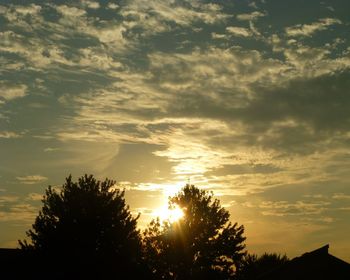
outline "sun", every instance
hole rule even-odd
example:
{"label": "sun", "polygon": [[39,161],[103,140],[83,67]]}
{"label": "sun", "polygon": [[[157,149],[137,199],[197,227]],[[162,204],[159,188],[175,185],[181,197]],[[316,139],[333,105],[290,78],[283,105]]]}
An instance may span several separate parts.
{"label": "sun", "polygon": [[169,209],[168,205],[165,205],[161,207],[154,210],[153,215],[154,216],[159,217],[160,221],[160,222],[167,221],[171,222],[172,223],[179,221],[184,215],[182,209],[176,206],[171,209]]}

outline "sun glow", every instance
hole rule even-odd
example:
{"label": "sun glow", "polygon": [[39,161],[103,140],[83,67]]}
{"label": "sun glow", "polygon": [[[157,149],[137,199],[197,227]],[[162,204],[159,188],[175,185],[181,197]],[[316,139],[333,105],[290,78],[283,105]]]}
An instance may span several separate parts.
{"label": "sun glow", "polygon": [[153,214],[154,215],[152,216],[159,217],[160,221],[160,222],[167,221],[171,222],[172,223],[177,221],[181,219],[184,215],[183,211],[178,207],[174,207],[170,209],[167,205],[165,205],[161,207],[154,210]]}

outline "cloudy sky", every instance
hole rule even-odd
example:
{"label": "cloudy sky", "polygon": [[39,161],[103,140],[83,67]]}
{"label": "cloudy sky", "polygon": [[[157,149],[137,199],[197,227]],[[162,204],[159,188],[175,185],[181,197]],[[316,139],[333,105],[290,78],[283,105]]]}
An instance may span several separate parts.
{"label": "cloudy sky", "polygon": [[70,173],[75,179],[86,173],[93,174],[99,179],[114,178],[119,186],[127,189],[127,201],[134,212],[141,212],[140,226],[145,226],[153,216],[154,211],[166,203],[166,198],[188,182],[212,191],[230,212],[233,220],[245,225],[248,249],[256,253],[267,251],[285,252],[291,257],[330,243],[330,252],[339,257],[350,260],[350,110],[350,2],[346,0],[215,0],[158,0],[90,1],[10,1],[0,0],[0,247],[13,247],[32,223],[41,205],[40,199],[47,185],[60,186]]}

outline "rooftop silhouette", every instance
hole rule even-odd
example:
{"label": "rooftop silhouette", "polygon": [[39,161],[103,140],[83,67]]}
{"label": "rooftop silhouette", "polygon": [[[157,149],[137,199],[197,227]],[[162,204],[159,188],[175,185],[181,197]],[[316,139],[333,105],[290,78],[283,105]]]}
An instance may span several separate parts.
{"label": "rooftop silhouette", "polygon": [[290,280],[303,280],[316,279],[320,280],[324,279],[341,280],[349,279],[350,275],[350,264],[328,253],[329,245],[324,246],[311,252],[304,253],[302,256],[295,258],[278,268],[265,274],[258,278],[260,280],[275,280],[279,279]]}

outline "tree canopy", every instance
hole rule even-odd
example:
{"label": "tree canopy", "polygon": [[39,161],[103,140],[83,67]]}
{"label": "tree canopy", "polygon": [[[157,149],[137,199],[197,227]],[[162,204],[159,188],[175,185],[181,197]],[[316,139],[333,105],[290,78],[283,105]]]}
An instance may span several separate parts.
{"label": "tree canopy", "polygon": [[235,271],[245,254],[244,249],[244,228],[236,223],[232,224],[229,220],[230,216],[229,212],[221,206],[219,200],[213,198],[213,194],[198,188],[192,185],[186,185],[178,194],[169,199],[169,208],[179,206],[184,213],[183,217],[179,220],[172,223],[169,220],[161,224],[159,219],[153,220],[144,232],[144,249],[145,257],[155,276],[160,279],[227,279],[234,275]]}
{"label": "tree canopy", "polygon": [[265,253],[260,256],[253,254],[247,254],[243,259],[240,265],[236,278],[239,280],[252,280],[257,279],[264,274],[277,268],[288,262],[288,259],[286,255],[282,255],[274,253]]}
{"label": "tree canopy", "polygon": [[209,279],[227,279],[248,280],[257,279],[256,277],[287,262],[287,257],[274,254],[265,254],[260,257],[246,253],[245,246],[244,227],[230,221],[230,213],[220,205],[220,201],[214,198],[213,193],[198,188],[193,185],[186,185],[174,196],[169,198],[168,205],[169,209],[179,209],[184,213],[178,221],[169,219],[161,222],[159,218],[153,220],[141,235],[137,227],[138,215],[134,217],[125,201],[124,190],[117,189],[113,180],[98,181],[91,175],[84,175],[74,183],[71,176],[67,177],[65,182],[60,189],[48,187],[43,198],[43,206],[31,228],[27,233],[29,240],[19,241],[22,250],[26,252],[27,263],[26,270],[34,272],[23,274],[34,276],[39,265],[43,278],[58,279],[104,279],[121,275],[130,279],[162,279],[166,280]]}
{"label": "tree canopy", "polygon": [[22,249],[34,251],[43,257],[51,260],[65,263],[64,267],[68,270],[79,271],[84,271],[92,277],[93,273],[112,273],[112,270],[126,270],[135,271],[134,267],[140,265],[141,255],[141,241],[139,232],[136,227],[138,217],[133,217],[124,199],[124,192],[114,188],[115,182],[107,179],[101,182],[96,180],[92,175],[86,175],[73,182],[71,176],[67,177],[60,192],[49,186],[43,199],[43,206],[32,227],[27,233],[31,242],[19,241]]}

